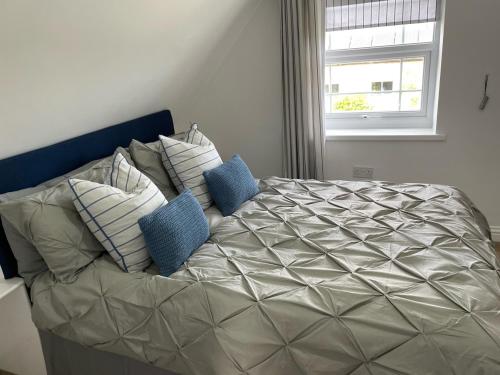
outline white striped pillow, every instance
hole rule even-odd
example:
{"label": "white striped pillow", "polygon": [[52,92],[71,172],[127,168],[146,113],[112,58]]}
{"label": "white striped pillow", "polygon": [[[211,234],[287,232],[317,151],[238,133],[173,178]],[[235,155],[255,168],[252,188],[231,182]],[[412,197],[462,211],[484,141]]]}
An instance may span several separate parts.
{"label": "white striped pillow", "polygon": [[160,140],[163,147],[162,154],[162,160],[164,165],[179,193],[188,187],[199,201],[201,206],[205,209],[211,206],[212,200],[207,188],[205,180],[203,176],[203,171],[212,169],[222,164],[222,161],[213,143],[197,129],[197,125],[193,124],[190,130],[185,134],[184,141],[179,141],[168,137],[160,136]]}
{"label": "white striped pillow", "polygon": [[186,132],[185,133],[183,138],[184,142],[203,146],[209,146],[214,144],[202,133],[202,132],[198,130],[198,125],[195,123],[193,123],[188,131]]}
{"label": "white striped pillow", "polygon": [[69,179],[69,184],[75,196],[74,203],[80,215],[91,231],[122,269],[128,272],[143,271],[151,262],[144,238],[138,224],[138,219],[150,213],[168,202],[151,180],[128,163],[120,153],[116,153],[113,160],[111,171],[106,181],[109,185],[101,184],[85,180]]}

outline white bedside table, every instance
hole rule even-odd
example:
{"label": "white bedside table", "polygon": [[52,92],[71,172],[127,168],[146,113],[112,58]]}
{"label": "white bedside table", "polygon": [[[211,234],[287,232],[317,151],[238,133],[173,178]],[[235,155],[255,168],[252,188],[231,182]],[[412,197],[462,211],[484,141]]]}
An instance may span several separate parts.
{"label": "white bedside table", "polygon": [[18,375],[46,375],[45,365],[38,332],[31,319],[31,306],[23,279],[19,278],[15,278],[7,280],[3,279],[3,274],[0,273],[0,375],[3,370]]}

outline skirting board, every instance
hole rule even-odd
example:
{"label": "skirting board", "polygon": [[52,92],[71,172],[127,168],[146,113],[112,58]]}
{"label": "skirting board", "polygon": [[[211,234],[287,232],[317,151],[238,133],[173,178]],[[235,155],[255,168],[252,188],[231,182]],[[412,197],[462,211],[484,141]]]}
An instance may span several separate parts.
{"label": "skirting board", "polygon": [[500,226],[490,226],[491,233],[492,239],[495,243],[496,242],[500,243]]}

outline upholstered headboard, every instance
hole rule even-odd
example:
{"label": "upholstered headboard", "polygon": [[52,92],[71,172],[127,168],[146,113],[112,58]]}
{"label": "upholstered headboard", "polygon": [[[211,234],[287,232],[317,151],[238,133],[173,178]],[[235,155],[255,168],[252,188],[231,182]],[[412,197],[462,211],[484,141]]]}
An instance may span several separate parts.
{"label": "upholstered headboard", "polygon": [[[45,181],[65,174],[91,161],[111,155],[118,146],[127,147],[133,138],[145,142],[157,141],[159,134],[168,135],[174,134],[174,126],[170,111],[165,110],[96,131],[49,146],[8,158],[0,161],[0,194],[35,186]],[[0,223],[0,265],[6,279],[17,276],[17,264],[5,236],[4,231]]]}

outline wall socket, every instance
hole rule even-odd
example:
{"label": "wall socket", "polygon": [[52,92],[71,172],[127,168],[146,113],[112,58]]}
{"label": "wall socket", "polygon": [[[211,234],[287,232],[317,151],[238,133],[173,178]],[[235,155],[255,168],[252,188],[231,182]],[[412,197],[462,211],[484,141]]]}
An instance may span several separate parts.
{"label": "wall socket", "polygon": [[353,169],[353,178],[363,180],[372,180],[373,178],[374,173],[374,169],[375,168],[371,167],[354,166]]}

